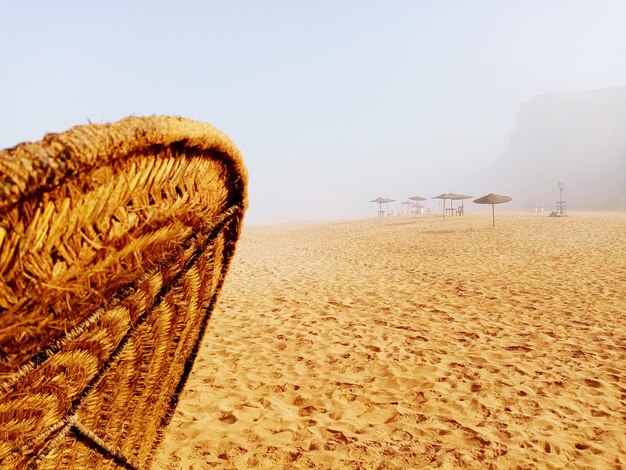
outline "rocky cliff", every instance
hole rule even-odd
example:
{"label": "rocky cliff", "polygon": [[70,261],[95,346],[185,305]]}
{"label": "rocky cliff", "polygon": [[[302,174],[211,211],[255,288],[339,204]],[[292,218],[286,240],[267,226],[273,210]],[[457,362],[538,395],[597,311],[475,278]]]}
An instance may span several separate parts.
{"label": "rocky cliff", "polygon": [[557,183],[565,183],[564,197],[570,210],[609,209],[626,210],[626,86],[589,91],[572,91],[544,94],[531,99],[520,106],[516,124],[504,153],[495,166],[494,173],[499,188],[507,188],[519,207],[536,203],[552,209],[558,197]]}

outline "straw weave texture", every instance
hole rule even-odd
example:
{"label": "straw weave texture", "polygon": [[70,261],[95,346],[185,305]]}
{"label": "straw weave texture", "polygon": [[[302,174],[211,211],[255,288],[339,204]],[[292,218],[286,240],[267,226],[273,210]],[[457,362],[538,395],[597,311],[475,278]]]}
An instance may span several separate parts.
{"label": "straw weave texture", "polygon": [[113,124],[81,126],[0,152],[0,468],[148,468],[189,372],[235,248],[247,202],[247,174],[238,150],[224,134],[207,124],[175,117],[130,117]]}

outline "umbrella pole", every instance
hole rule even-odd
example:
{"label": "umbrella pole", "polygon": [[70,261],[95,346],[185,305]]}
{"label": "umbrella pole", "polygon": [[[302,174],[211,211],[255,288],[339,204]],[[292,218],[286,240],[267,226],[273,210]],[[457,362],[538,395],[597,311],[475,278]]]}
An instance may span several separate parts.
{"label": "umbrella pole", "polygon": [[445,204],[446,200],[444,197],[443,208],[443,219],[445,222]]}
{"label": "umbrella pole", "polygon": [[495,227],[495,208],[494,210],[495,205],[493,203],[492,206],[492,226]]}

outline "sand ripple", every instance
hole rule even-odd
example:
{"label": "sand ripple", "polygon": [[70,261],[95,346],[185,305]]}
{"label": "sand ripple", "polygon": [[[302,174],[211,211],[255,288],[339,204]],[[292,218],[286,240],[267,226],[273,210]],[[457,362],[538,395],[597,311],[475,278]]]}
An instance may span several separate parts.
{"label": "sand ripple", "polygon": [[565,220],[525,214],[504,214],[493,231],[486,216],[477,215],[445,220],[427,216],[336,224],[290,225],[246,229],[190,380],[155,463],[156,468],[492,468],[624,468],[626,460],[626,215],[574,214]]}

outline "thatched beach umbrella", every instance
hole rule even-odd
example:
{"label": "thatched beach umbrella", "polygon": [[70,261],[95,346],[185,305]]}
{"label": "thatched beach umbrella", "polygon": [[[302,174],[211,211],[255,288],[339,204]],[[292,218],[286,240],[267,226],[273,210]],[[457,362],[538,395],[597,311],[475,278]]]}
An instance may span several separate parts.
{"label": "thatched beach umbrella", "polygon": [[443,200],[443,218],[445,221],[445,203],[446,199],[451,199],[452,195],[451,193],[443,193],[439,195],[431,198],[432,199],[439,199]]}
{"label": "thatched beach umbrella", "polygon": [[382,212],[382,204],[385,203],[386,205],[386,210],[388,213],[388,203],[390,202],[394,202],[395,200],[387,198],[381,197],[379,197],[375,199],[370,201],[371,202],[380,204],[379,205],[379,217],[381,216]]}
{"label": "thatched beach umbrella", "polygon": [[0,153],[0,410],[0,468],[149,468],[191,369],[235,248],[247,203],[247,173],[239,151],[226,135],[207,124],[176,117],[131,117],[112,124],[81,126],[62,133],[47,135],[41,142],[20,144]]}
{"label": "thatched beach umbrella", "polygon": [[417,213],[420,207],[419,202],[427,200],[426,199],[426,198],[419,196],[413,196],[408,198],[411,201],[415,201],[416,213]]}
{"label": "thatched beach umbrella", "polygon": [[504,203],[511,201],[511,197],[492,193],[490,193],[482,197],[474,200],[473,202],[479,204],[492,204],[492,223],[495,228],[495,212],[494,205]]}
{"label": "thatched beach umbrella", "polygon": [[379,208],[378,215],[380,218],[382,211],[382,205],[385,201],[385,198],[381,197],[379,197],[375,199],[370,201],[370,202],[379,204]]}

